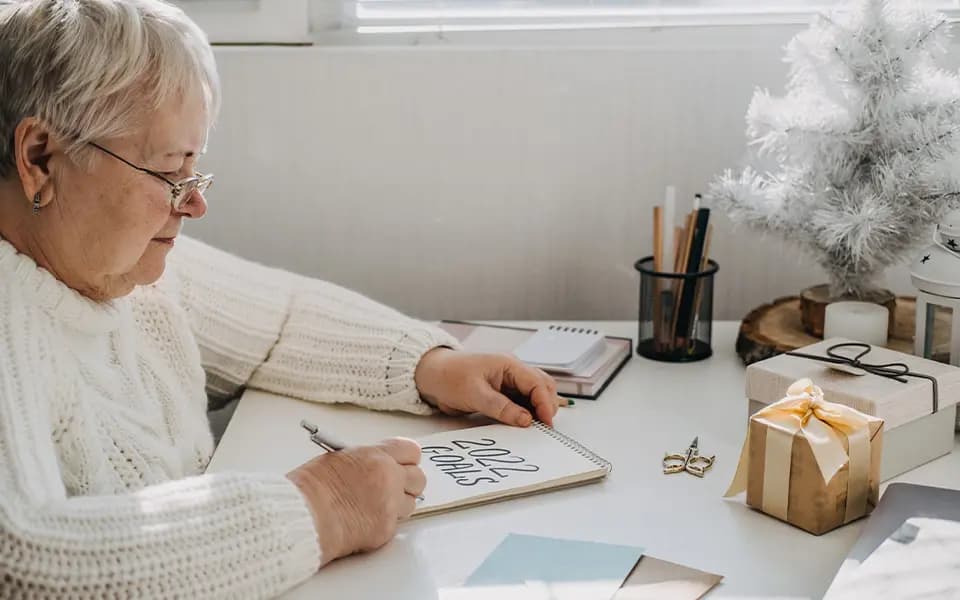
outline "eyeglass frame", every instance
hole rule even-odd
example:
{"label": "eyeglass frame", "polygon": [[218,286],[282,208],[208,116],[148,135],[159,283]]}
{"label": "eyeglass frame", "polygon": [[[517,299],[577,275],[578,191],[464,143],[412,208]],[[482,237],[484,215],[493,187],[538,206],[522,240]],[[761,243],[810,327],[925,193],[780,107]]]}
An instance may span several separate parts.
{"label": "eyeglass frame", "polygon": [[[103,152],[136,170],[155,177],[170,186],[171,190],[170,203],[173,210],[179,211],[186,203],[187,199],[194,190],[203,193],[213,184],[214,175],[195,172],[193,176],[186,178],[178,182],[171,181],[161,173],[136,165],[104,147],[94,142],[86,142],[91,146]],[[179,203],[176,201],[180,197]]]}

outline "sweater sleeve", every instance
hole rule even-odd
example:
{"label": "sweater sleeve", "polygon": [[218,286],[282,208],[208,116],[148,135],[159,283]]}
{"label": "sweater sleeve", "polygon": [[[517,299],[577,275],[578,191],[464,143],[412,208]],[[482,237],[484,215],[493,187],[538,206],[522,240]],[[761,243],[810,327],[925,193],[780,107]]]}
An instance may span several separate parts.
{"label": "sweater sleeve", "polygon": [[230,398],[245,386],[316,402],[349,402],[370,408],[428,414],[433,410],[420,398],[414,380],[415,368],[424,353],[437,346],[460,347],[459,342],[440,328],[421,322],[354,292],[332,284],[245,260],[181,235],[168,259],[167,273],[161,285],[175,295],[187,313],[200,350],[208,381],[208,393],[215,398]]}
{"label": "sweater sleeve", "polygon": [[49,382],[35,376],[32,359],[14,354],[11,360],[0,361],[0,596],[7,598],[93,598],[116,597],[185,598],[262,598],[276,595],[314,574],[320,563],[320,552],[309,508],[299,490],[283,476],[225,473],[197,476],[155,485],[125,494],[69,497],[64,487],[51,434],[51,418],[46,402]]}

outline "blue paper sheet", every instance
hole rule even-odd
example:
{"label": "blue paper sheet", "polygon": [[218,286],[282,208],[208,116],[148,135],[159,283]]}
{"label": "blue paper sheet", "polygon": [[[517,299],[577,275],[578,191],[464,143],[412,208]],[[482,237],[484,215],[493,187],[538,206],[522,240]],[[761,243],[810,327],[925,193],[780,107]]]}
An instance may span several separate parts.
{"label": "blue paper sheet", "polygon": [[644,550],[639,547],[517,534],[509,534],[471,575],[464,584],[464,588],[485,587],[503,591],[515,589],[519,586],[530,587],[549,592],[549,597],[611,598],[642,556]]}

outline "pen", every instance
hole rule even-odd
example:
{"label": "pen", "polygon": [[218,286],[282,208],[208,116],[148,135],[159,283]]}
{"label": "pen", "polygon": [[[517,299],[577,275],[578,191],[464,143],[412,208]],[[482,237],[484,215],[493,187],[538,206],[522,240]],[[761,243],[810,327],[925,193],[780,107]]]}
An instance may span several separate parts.
{"label": "pen", "polygon": [[[529,412],[534,419],[536,419],[536,410],[529,398],[512,389],[506,389],[501,392],[509,399],[516,404]],[[571,407],[575,405],[575,400],[571,398],[567,398],[562,396],[558,396],[559,399],[558,404],[559,407]]]}
{"label": "pen", "polygon": [[[326,440],[319,435],[319,428],[312,423],[306,420],[301,420],[300,425],[310,433],[310,440],[323,448],[328,452],[335,452],[343,449],[343,446],[329,440]],[[415,497],[420,502],[424,501],[424,495],[419,495]]]}
{"label": "pen", "polygon": [[325,440],[319,435],[319,428],[315,425],[305,420],[301,420],[300,425],[310,433],[310,440],[323,448],[328,452],[335,452],[343,448],[341,445]]}
{"label": "pen", "polygon": [[675,213],[676,191],[674,186],[669,185],[666,189],[663,213],[663,225],[666,236],[665,243],[665,252],[662,262],[666,269],[669,269],[674,263],[676,259],[676,245],[679,240],[679,236],[675,233]]}

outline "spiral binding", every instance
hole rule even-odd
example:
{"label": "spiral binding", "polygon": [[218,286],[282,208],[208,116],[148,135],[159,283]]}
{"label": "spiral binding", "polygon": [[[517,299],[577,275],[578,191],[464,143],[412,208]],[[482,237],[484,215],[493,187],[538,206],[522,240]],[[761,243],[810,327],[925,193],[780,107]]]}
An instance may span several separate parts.
{"label": "spiral binding", "polygon": [[595,463],[608,473],[612,472],[612,463],[590,450],[579,442],[539,421],[534,421],[533,426],[542,432],[558,441],[578,454]]}
{"label": "spiral binding", "polygon": [[587,334],[592,334],[599,335],[599,330],[566,326],[554,325],[549,325],[548,330],[560,332],[578,333]]}

